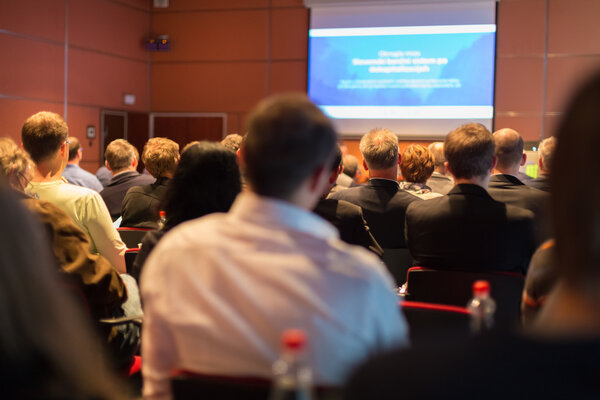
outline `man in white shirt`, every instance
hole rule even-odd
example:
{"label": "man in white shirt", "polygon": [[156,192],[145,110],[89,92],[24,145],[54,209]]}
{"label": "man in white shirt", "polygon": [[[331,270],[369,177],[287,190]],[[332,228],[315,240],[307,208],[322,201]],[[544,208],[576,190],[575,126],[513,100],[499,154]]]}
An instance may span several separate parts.
{"label": "man in white shirt", "polygon": [[22,141],[24,149],[29,153],[36,166],[33,178],[25,191],[34,197],[53,203],[69,215],[78,227],[84,231],[90,238],[92,252],[97,252],[103,256],[121,273],[126,273],[124,258],[126,247],[113,225],[107,208],[99,194],[91,189],[66,183],[62,177],[62,173],[67,163],[69,154],[68,137],[68,126],[59,115],[51,112],[40,112],[28,118],[22,128]]}
{"label": "man in white shirt", "polygon": [[376,256],[361,248],[343,243],[332,225],[310,212],[327,186],[337,138],[330,121],[304,96],[287,95],[266,100],[257,107],[250,118],[247,140],[239,152],[250,190],[239,195],[229,213],[211,215],[182,224],[167,234],[150,256],[141,277],[142,295],[145,307],[142,350],[145,398],[171,398],[169,378],[173,370],[186,370],[210,375],[248,377],[271,377],[271,364],[278,358],[280,338],[283,330],[300,327],[309,337],[306,359],[313,371],[316,384],[341,385],[352,367],[361,360],[379,350],[407,343],[407,327],[398,307],[398,301],[392,290],[392,279]]}

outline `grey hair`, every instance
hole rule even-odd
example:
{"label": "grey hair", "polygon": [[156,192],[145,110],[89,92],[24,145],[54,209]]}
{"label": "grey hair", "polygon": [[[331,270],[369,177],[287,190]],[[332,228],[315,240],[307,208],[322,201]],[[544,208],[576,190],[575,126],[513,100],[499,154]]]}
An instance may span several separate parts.
{"label": "grey hair", "polygon": [[538,155],[541,160],[545,170],[550,171],[554,152],[556,147],[556,138],[553,136],[545,139],[540,142],[538,150]]}
{"label": "grey hair", "polygon": [[371,169],[380,170],[390,168],[398,163],[398,139],[396,135],[387,129],[376,128],[364,135],[361,139],[359,147],[361,153],[367,165]]}

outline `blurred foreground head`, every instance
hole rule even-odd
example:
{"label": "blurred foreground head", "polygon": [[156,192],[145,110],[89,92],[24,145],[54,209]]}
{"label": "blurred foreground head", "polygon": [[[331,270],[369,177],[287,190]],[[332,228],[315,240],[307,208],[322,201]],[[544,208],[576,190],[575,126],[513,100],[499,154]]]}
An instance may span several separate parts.
{"label": "blurred foreground head", "polygon": [[[553,214],[557,247],[559,257],[560,273],[565,283],[584,294],[593,296],[600,302],[600,185],[589,184],[596,181],[598,173],[596,161],[597,151],[600,147],[600,73],[597,73],[581,87],[569,105],[558,129],[556,151],[552,163],[551,190],[553,198]],[[584,188],[581,195],[575,195],[571,188]]]}
{"label": "blurred foreground head", "polygon": [[[249,119],[247,135],[243,150],[246,177],[253,191],[260,195],[286,200],[295,195],[299,188],[319,172],[328,175],[337,141],[337,135],[330,120],[304,95],[289,94],[272,97],[261,102],[254,110]],[[328,182],[324,178],[322,188],[318,192],[317,199]]]}

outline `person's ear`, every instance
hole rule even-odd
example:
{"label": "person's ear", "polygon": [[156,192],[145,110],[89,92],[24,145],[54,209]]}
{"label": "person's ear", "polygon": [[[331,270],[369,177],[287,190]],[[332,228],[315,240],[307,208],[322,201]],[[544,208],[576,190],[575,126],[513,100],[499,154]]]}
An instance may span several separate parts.
{"label": "person's ear", "polygon": [[137,169],[138,163],[138,161],[136,157],[133,157],[133,159],[131,165],[132,167]]}
{"label": "person's ear", "polygon": [[492,160],[492,165],[490,169],[490,174],[492,174],[497,165],[497,162],[498,160],[496,156],[494,156]]}
{"label": "person's ear", "polygon": [[243,145],[241,145],[239,149],[238,149],[236,153],[237,157],[238,166],[243,170],[245,169],[246,165],[246,161],[245,146]]}
{"label": "person's ear", "polygon": [[523,153],[522,158],[520,165],[520,166],[524,166],[526,164],[527,160],[527,154],[525,153]]}
{"label": "person's ear", "polygon": [[363,160],[363,167],[365,171],[368,171],[369,169],[365,160]]}
{"label": "person's ear", "polygon": [[104,161],[105,166],[108,170],[112,172],[112,170],[109,165],[109,164],[105,159],[105,163]]}

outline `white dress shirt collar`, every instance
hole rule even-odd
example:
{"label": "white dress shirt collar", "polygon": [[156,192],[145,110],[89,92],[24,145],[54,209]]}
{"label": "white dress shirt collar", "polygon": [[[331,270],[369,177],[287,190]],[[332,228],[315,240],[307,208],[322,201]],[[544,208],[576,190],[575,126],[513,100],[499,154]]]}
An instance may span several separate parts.
{"label": "white dress shirt collar", "polygon": [[229,213],[231,217],[253,222],[259,225],[280,226],[312,235],[326,240],[330,239],[339,238],[339,234],[336,228],[320,217],[313,213],[284,201],[273,198],[261,196],[251,192],[244,192],[239,194],[232,206]]}

